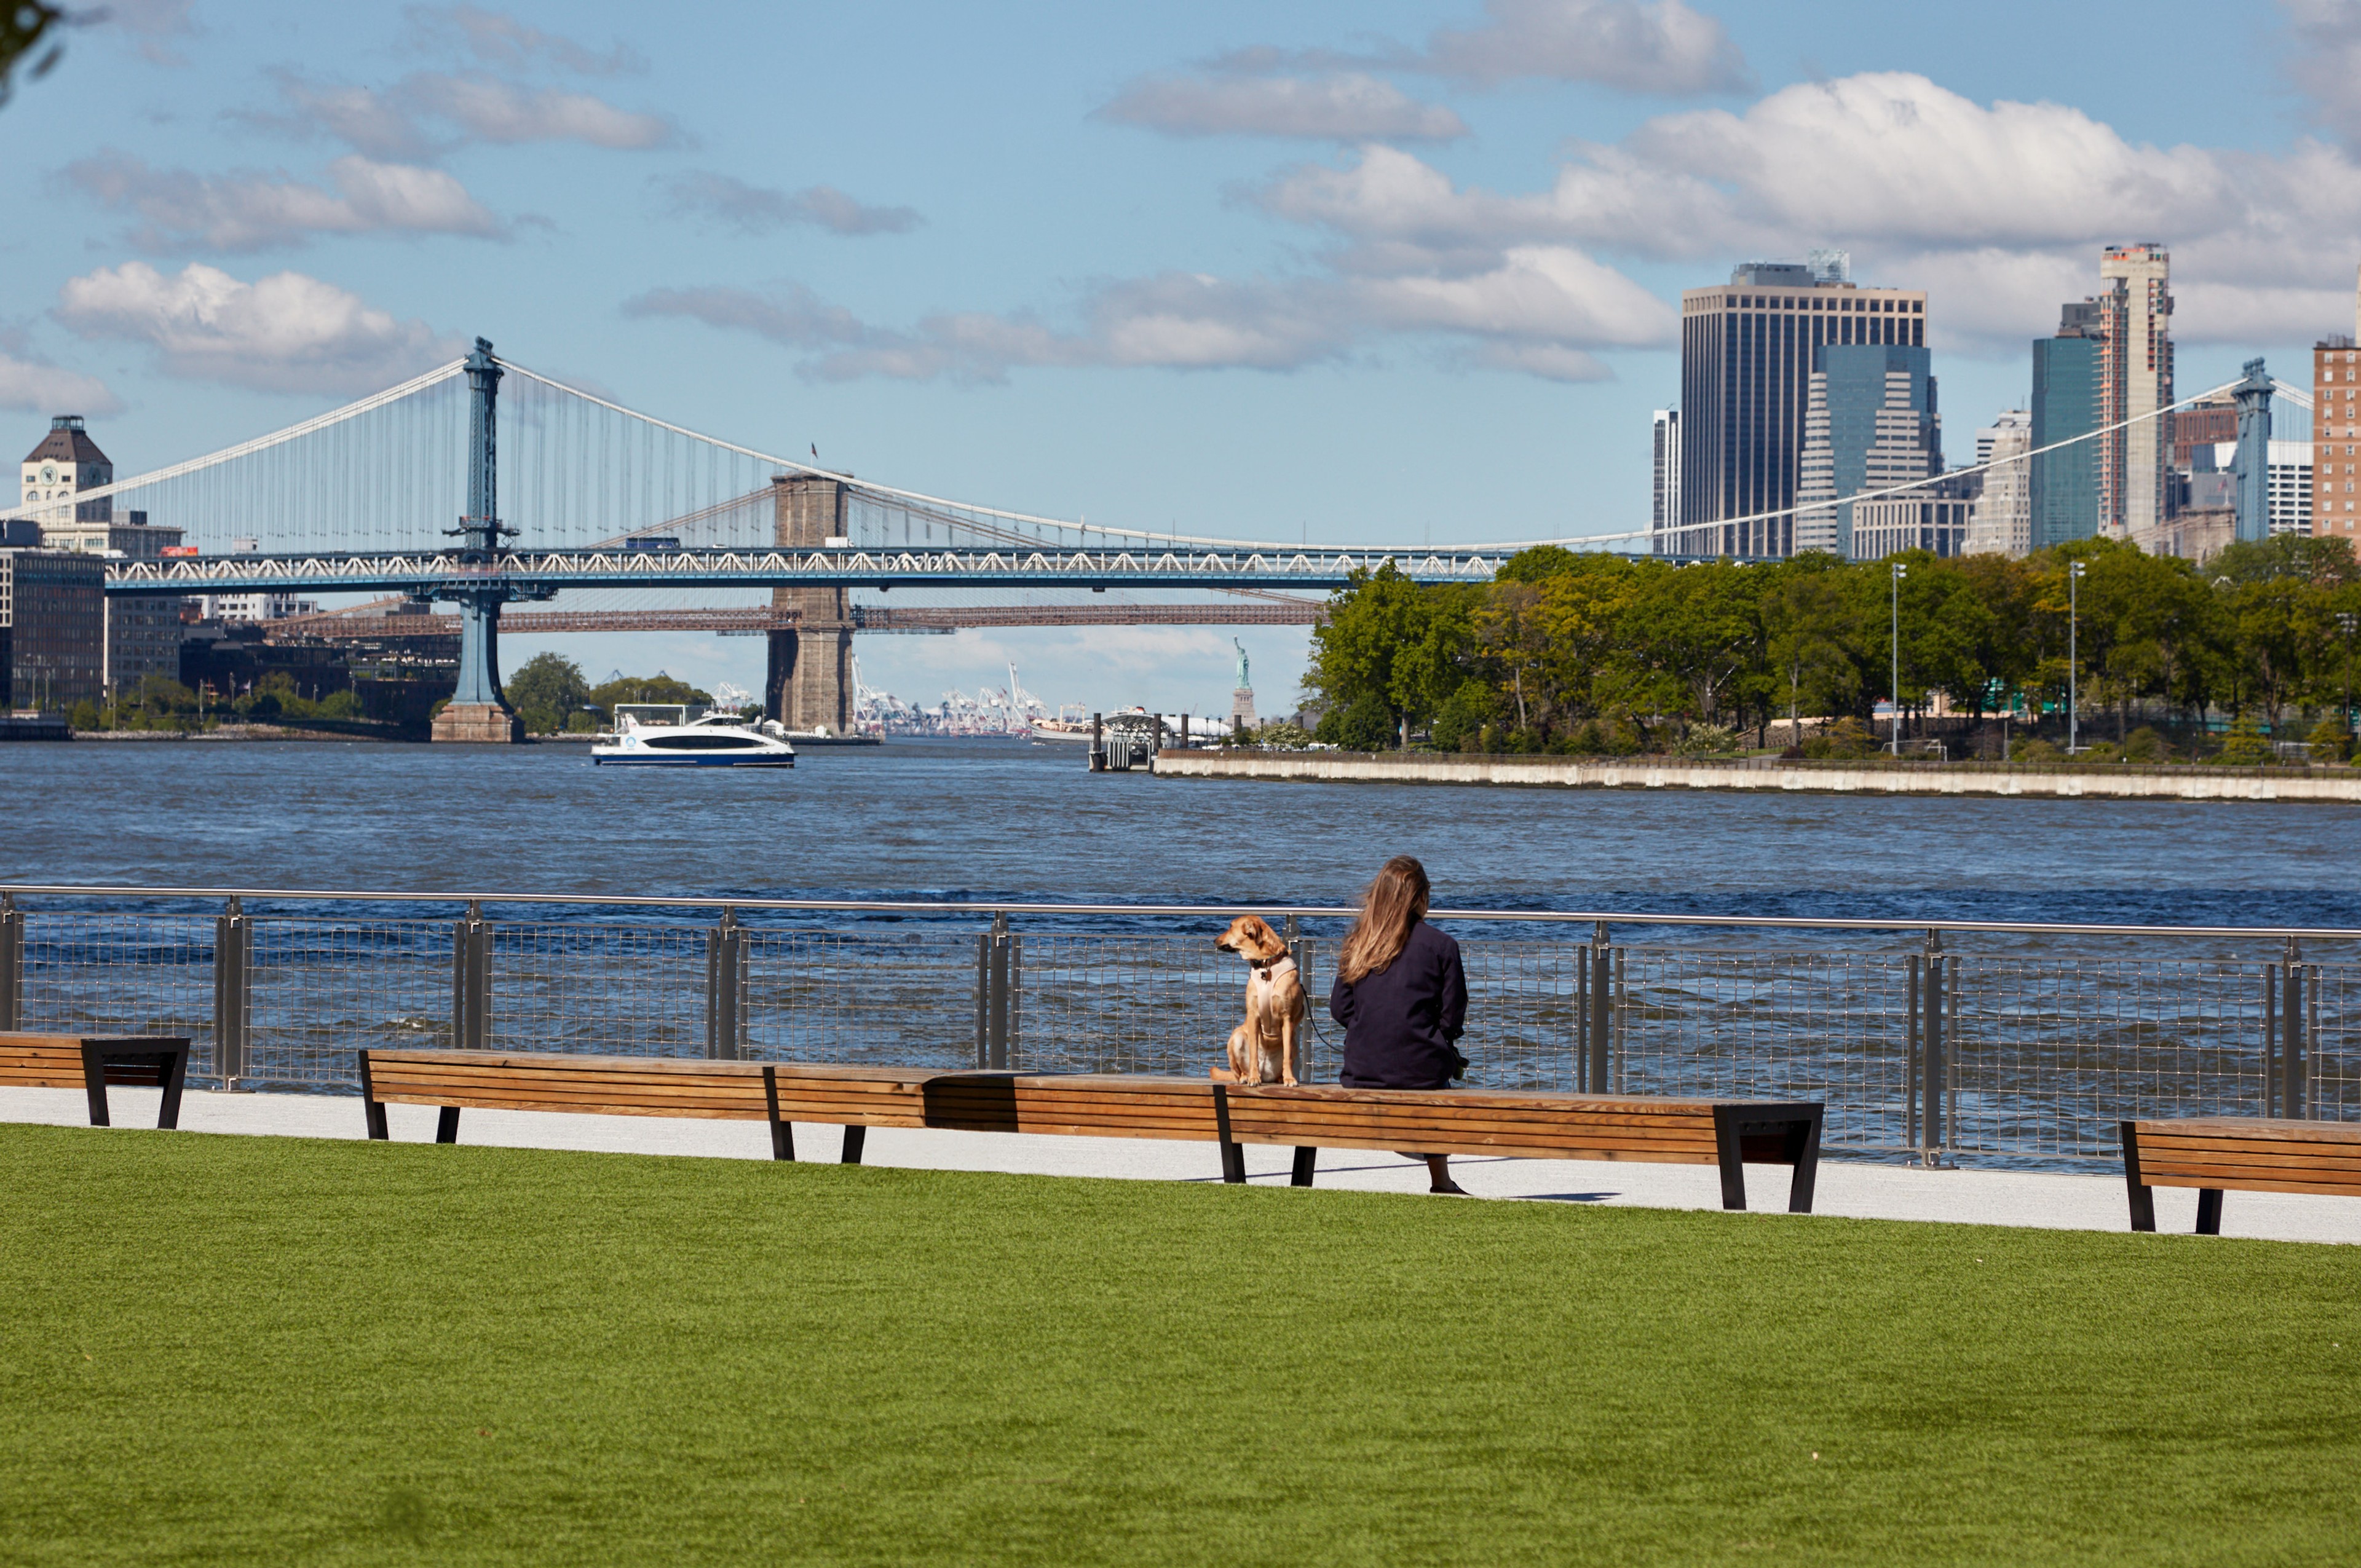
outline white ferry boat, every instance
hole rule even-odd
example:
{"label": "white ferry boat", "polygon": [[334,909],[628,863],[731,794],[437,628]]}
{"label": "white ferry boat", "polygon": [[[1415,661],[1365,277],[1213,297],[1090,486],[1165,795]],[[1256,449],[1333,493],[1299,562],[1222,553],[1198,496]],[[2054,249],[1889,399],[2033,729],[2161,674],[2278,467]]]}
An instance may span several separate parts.
{"label": "white ferry boat", "polygon": [[591,750],[595,765],[789,768],[796,756],[784,729],[774,720],[750,721],[723,709],[694,710],[686,705],[617,705],[614,733],[600,738]]}

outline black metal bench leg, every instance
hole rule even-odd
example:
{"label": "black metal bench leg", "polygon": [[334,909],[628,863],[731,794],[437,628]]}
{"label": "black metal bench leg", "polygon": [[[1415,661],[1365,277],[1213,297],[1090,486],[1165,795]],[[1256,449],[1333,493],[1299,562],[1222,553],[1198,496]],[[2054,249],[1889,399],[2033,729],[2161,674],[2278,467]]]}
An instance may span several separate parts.
{"label": "black metal bench leg", "polygon": [[1797,1134],[1791,1134],[1790,1144],[1794,1167],[1788,1209],[1791,1213],[1811,1213],[1813,1205],[1821,1130],[1821,1120],[1817,1115]]}
{"label": "black metal bench leg", "polygon": [[1317,1150],[1316,1146],[1297,1146],[1294,1151],[1290,1185],[1299,1188],[1312,1188],[1314,1183]]}
{"label": "black metal bench leg", "polygon": [[1722,1205],[1726,1211],[1744,1211],[1747,1207],[1741,1125],[1731,1107],[1716,1106],[1714,1110],[1718,1163],[1720,1179]]}
{"label": "black metal bench leg", "polygon": [[862,1165],[865,1143],[866,1126],[848,1124],[843,1130],[843,1141],[840,1164]]}
{"label": "black metal bench leg", "polygon": [[791,1124],[781,1117],[774,1066],[765,1066],[763,1071],[774,1160],[794,1162],[795,1154]]}
{"label": "black metal bench leg", "polygon": [[1243,1184],[1246,1181],[1242,1149],[1232,1138],[1226,1090],[1221,1083],[1215,1083],[1213,1088],[1222,1177],[1225,1184]]}
{"label": "black metal bench leg", "polygon": [[456,1106],[444,1106],[439,1108],[437,1129],[435,1142],[445,1145],[456,1144],[461,1108]]}
{"label": "black metal bench leg", "polygon": [[2142,1182],[2135,1123],[2125,1121],[2120,1124],[2120,1140],[2123,1152],[2129,1205],[2130,1229],[2136,1233],[2153,1233],[2157,1229],[2152,1189]]}
{"label": "black metal bench leg", "polygon": [[111,1126],[111,1120],[106,1088],[104,1058],[94,1049],[86,1046],[82,1056],[90,1125],[101,1127]]}
{"label": "black metal bench leg", "polygon": [[188,1055],[184,1050],[172,1053],[162,1064],[164,1081],[157,1126],[163,1130],[176,1130],[186,1075]]}
{"label": "black metal bench leg", "polygon": [[2208,1235],[2220,1235],[2223,1198],[2223,1190],[2201,1189],[2199,1192],[2195,1234]]}
{"label": "black metal bench leg", "polygon": [[383,1102],[368,1099],[364,1104],[367,1136],[371,1141],[388,1141],[390,1137],[386,1111]]}

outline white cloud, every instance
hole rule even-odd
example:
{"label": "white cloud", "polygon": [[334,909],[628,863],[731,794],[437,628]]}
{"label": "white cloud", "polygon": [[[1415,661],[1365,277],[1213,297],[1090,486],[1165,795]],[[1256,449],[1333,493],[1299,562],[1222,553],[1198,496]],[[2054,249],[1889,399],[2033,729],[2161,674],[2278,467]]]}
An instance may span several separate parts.
{"label": "white cloud", "polygon": [[[1859,273],[1930,290],[1930,324],[1938,343],[2025,338],[2054,329],[2057,302],[2095,291],[2097,250],[2104,244],[2154,239],[2170,246],[2182,310],[2175,333],[2191,340],[2260,330],[2305,337],[2321,329],[2311,300],[2349,282],[2349,258],[2313,236],[2361,229],[2361,165],[2334,147],[2307,139],[2278,154],[2135,144],[2079,109],[2053,104],[1976,103],[1909,73],[1876,73],[1782,89],[1741,112],[1685,112],[1651,119],[1617,145],[1576,147],[1547,191],[1519,195],[1461,186],[1412,153],[1368,147],[1345,164],[1288,170],[1257,193],[1268,211],[1327,235],[1338,266],[1375,275],[1458,274],[1488,269],[1518,246],[1573,246],[1591,254],[1708,262],[1707,282],[1732,261],[1792,257],[1820,244],[1853,249]],[[2196,306],[2244,295],[2250,302],[2202,319]]]}
{"label": "white cloud", "polygon": [[611,149],[641,149],[667,146],[676,138],[670,122],[662,116],[624,111],[594,95],[555,89],[529,90],[488,75],[422,73],[404,80],[397,94],[421,114],[448,121],[471,139],[505,144],[570,139]]}
{"label": "white cloud", "polygon": [[1719,23],[1677,0],[1487,0],[1488,21],[1472,28],[1439,30],[1431,37],[1422,56],[1405,64],[1485,86],[1522,78],[1595,82],[1635,93],[1686,94],[1743,91],[1752,84],[1743,56]]}
{"label": "white cloud", "polygon": [[502,144],[570,140],[609,149],[640,150],[672,146],[679,139],[676,128],[666,116],[625,110],[593,94],[554,88],[530,88],[484,73],[422,71],[410,74],[390,88],[322,83],[287,73],[278,79],[288,113],[246,112],[237,116],[265,128],[297,136],[326,135],[377,159],[418,158],[473,142]]}
{"label": "white cloud", "polygon": [[119,412],[123,405],[101,379],[49,365],[24,359],[0,350],[0,408],[49,414],[71,412],[99,415]]}
{"label": "white cloud", "polygon": [[2361,146],[2361,6],[2349,0],[2278,0],[2292,34],[2285,68],[2290,82],[2312,101],[2313,119],[2340,137],[2347,145]]}
{"label": "white cloud", "polygon": [[1100,284],[1083,300],[1079,330],[1059,330],[1032,316],[948,312],[925,317],[910,330],[875,326],[793,284],[765,292],[730,288],[651,291],[626,304],[629,314],[688,317],[723,330],[750,332],[804,354],[801,373],[824,381],[863,378],[1000,382],[1020,367],[1287,370],[1346,357],[1368,339],[1387,333],[1435,334],[1460,345],[1464,362],[1565,379],[1597,379],[1609,373],[1588,349],[1656,345],[1669,340],[1675,315],[1645,291],[1588,258],[1562,247],[1522,247],[1510,253],[1490,271],[1466,277],[1361,277],[1237,280],[1179,272]]}
{"label": "white cloud", "polygon": [[463,5],[450,8],[412,6],[407,14],[429,44],[454,38],[477,58],[501,69],[521,70],[544,63],[580,74],[599,75],[646,70],[645,59],[619,41],[611,50],[600,53],[562,35],[546,32],[509,15]]}
{"label": "white cloud", "polygon": [[56,315],[83,337],[119,339],[149,344],[170,375],[278,391],[352,393],[381,388],[456,356],[461,340],[436,334],[423,322],[400,320],[330,283],[287,270],[249,282],[200,263],[168,277],[144,262],[133,262],[70,280],[61,291]]}
{"label": "white cloud", "polygon": [[143,222],[129,236],[142,249],[165,252],[196,248],[241,251],[302,243],[313,234],[412,233],[497,236],[501,226],[453,176],[436,170],[347,155],[328,165],[334,191],[276,172],[205,177],[188,170],[156,169],[130,155],[112,150],[68,166],[62,181],[113,210],[135,212]]}
{"label": "white cloud", "polygon": [[184,66],[188,61],[176,47],[178,40],[193,36],[198,30],[192,16],[192,0],[113,0],[89,13],[92,18],[130,35],[141,55],[155,63]]}
{"label": "white cloud", "polygon": [[1094,116],[1181,136],[1241,135],[1352,141],[1411,139],[1449,140],[1470,134],[1466,123],[1448,107],[1414,101],[1391,83],[1358,71],[1307,76],[1255,76],[1216,71],[1142,77],[1094,113]]}
{"label": "white cloud", "polygon": [[674,215],[704,218],[752,236],[793,225],[812,225],[851,236],[907,232],[925,221],[915,208],[869,206],[830,185],[814,185],[792,192],[748,184],[732,177],[708,171],[694,171],[662,181],[668,211]]}

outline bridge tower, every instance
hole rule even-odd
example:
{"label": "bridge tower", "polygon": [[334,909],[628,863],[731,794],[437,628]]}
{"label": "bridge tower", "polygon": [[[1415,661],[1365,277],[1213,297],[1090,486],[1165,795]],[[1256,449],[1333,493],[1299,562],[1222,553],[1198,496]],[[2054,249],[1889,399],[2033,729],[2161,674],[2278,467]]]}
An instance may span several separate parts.
{"label": "bridge tower", "polygon": [[2271,400],[2273,384],[2261,357],[2245,362],[2243,379],[2232,389],[2237,411],[2237,442],[2234,462],[2235,518],[2235,538],[2242,543],[2269,538],[2268,486],[2268,458],[2272,425]]}
{"label": "bridge tower", "polygon": [[[846,589],[839,588],[774,588],[773,606],[799,612],[795,629],[771,631],[764,702],[766,715],[793,729],[825,729],[839,735],[851,729],[854,691],[851,673],[852,629]],[[774,475],[774,543],[784,549],[818,548],[849,536],[849,488],[840,478],[811,474]]]}
{"label": "bridge tower", "polygon": [[[433,720],[433,740],[511,743],[522,740],[522,725],[509,707],[500,685],[497,652],[498,625],[502,603],[521,596],[513,587],[498,581],[437,589],[436,595],[459,604],[462,637],[457,684],[452,699]],[[502,373],[489,341],[478,336],[466,364],[470,397],[467,513],[450,533],[460,537],[459,561],[466,567],[496,568],[506,553],[502,540],[516,533],[500,524],[497,501],[497,396]]]}

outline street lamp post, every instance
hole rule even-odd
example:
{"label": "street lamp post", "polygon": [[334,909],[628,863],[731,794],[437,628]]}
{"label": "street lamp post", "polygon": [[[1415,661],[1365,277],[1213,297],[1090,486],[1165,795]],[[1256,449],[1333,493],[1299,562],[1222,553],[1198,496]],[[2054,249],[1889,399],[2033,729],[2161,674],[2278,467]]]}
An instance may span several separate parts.
{"label": "street lamp post", "polygon": [[2079,664],[2078,643],[2079,623],[2079,584],[2085,573],[2085,563],[2078,561],[2071,564],[2070,572],[2070,756],[2079,751]]}
{"label": "street lamp post", "polygon": [[1901,703],[1899,679],[1898,586],[1906,574],[1906,565],[1896,562],[1891,565],[1891,649],[1892,753],[1898,761],[1901,731]]}

